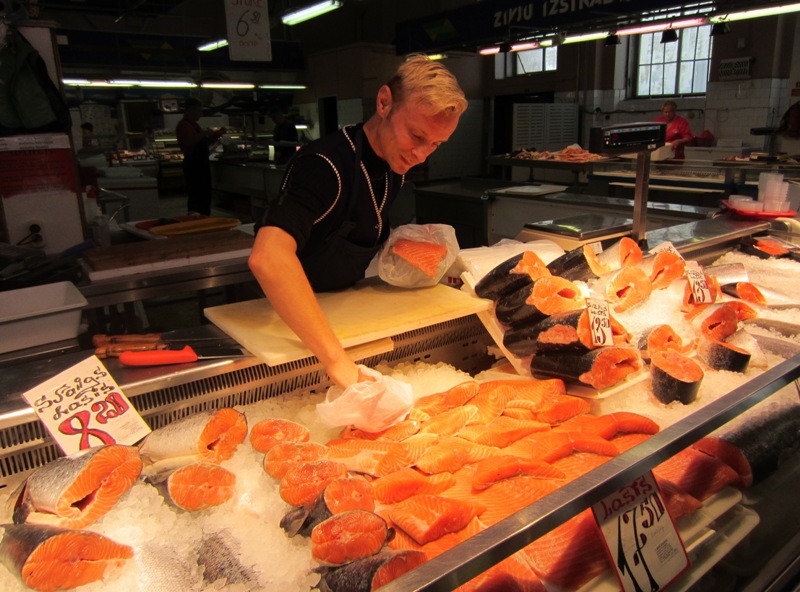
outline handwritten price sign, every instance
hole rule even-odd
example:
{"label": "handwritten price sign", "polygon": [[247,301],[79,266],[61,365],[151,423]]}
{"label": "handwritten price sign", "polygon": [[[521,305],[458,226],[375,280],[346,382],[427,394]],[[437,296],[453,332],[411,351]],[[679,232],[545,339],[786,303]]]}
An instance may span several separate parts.
{"label": "handwritten price sign", "polygon": [[714,300],[704,273],[699,265],[696,261],[688,261],[686,264],[685,273],[691,289],[692,297],[692,303],[697,304],[710,303]]}
{"label": "handwritten price sign", "polygon": [[664,588],[689,567],[689,561],[681,539],[667,510],[652,473],[648,472],[629,485],[619,490],[591,507],[602,532],[608,553],[617,575],[622,590],[629,592],[656,591]]}
{"label": "handwritten price sign", "polygon": [[225,8],[229,57],[233,61],[271,61],[272,57],[267,0],[225,0]]}
{"label": "handwritten price sign", "polygon": [[613,333],[611,327],[610,313],[608,304],[605,300],[593,299],[587,299],[587,308],[591,330],[592,344],[596,347],[607,345],[613,345]]}
{"label": "handwritten price sign", "polygon": [[151,429],[136,411],[108,371],[96,356],[92,356],[21,395],[31,406],[64,453],[68,455],[93,447],[115,443],[133,445],[149,433]]}

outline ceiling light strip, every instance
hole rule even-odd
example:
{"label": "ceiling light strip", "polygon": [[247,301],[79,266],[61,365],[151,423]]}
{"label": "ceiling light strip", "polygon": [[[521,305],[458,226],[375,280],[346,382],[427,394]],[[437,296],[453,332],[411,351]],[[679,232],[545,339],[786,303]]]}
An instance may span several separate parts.
{"label": "ceiling light strip", "polygon": [[341,7],[343,3],[341,0],[326,0],[292,11],[288,12],[281,17],[282,22],[286,25],[292,26],[311,19]]}

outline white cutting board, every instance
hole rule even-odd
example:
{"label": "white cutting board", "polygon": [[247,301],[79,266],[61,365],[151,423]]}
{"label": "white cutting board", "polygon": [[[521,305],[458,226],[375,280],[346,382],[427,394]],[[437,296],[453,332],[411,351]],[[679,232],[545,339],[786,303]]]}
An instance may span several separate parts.
{"label": "white cutting board", "polygon": [[[439,283],[431,288],[411,289],[396,288],[375,278],[362,281],[354,287],[340,292],[322,293],[316,296],[335,333],[346,349],[413,330],[487,310],[491,302]],[[306,358],[313,355],[279,317],[266,298],[207,308],[203,311],[205,316],[249,351],[271,366]]]}

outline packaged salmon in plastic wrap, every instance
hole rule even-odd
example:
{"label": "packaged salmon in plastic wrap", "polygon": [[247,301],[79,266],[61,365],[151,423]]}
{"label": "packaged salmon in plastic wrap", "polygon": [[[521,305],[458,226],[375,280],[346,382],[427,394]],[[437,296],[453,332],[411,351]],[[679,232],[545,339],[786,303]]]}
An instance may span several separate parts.
{"label": "packaged salmon in plastic wrap", "polygon": [[439,282],[458,256],[459,247],[453,226],[438,224],[416,225],[408,224],[393,230],[379,255],[378,262],[378,276],[389,285],[406,288],[417,288],[433,286]]}
{"label": "packaged salmon in plastic wrap", "polygon": [[353,426],[358,429],[373,433],[385,430],[405,419],[413,404],[414,399],[411,385],[380,373],[363,365],[358,365],[359,373],[370,379],[353,384],[345,389],[335,385],[328,390],[325,401],[317,405],[316,410],[321,421],[329,427]]}

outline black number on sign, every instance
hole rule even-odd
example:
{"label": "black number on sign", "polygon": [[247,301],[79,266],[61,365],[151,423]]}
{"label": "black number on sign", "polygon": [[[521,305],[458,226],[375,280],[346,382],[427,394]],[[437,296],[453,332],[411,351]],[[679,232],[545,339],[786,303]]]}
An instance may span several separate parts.
{"label": "black number on sign", "polygon": [[250,26],[249,22],[245,18],[250,11],[243,12],[238,21],[236,29],[237,33],[240,37],[244,37],[248,35]]}

